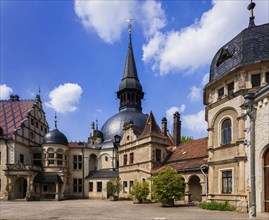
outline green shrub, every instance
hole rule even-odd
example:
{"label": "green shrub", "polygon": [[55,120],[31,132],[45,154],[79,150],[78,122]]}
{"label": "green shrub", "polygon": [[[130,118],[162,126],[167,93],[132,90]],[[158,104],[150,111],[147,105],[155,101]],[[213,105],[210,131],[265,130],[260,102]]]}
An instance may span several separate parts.
{"label": "green shrub", "polygon": [[122,186],[120,178],[115,178],[111,179],[111,180],[107,182],[106,190],[109,196],[118,197],[120,190],[121,192]]}
{"label": "green shrub", "polygon": [[138,201],[138,203],[142,203],[142,202],[146,201],[147,196],[148,196],[150,191],[149,188],[149,183],[146,181],[141,182],[143,183],[139,183],[139,182],[135,180],[134,183],[132,191],[130,192],[132,196],[133,195]]}
{"label": "green shrub", "polygon": [[177,173],[177,171],[170,167],[168,167],[164,169],[155,173],[152,179],[153,181],[153,192],[154,198],[156,198],[160,203],[161,201],[162,205],[173,206],[174,204],[174,199],[179,199],[183,194],[184,189],[183,184],[182,177],[181,175]]}
{"label": "green shrub", "polygon": [[198,207],[204,209],[211,210],[228,211],[234,211],[236,208],[235,207],[231,205],[226,201],[225,203],[219,202],[204,202],[199,204]]}

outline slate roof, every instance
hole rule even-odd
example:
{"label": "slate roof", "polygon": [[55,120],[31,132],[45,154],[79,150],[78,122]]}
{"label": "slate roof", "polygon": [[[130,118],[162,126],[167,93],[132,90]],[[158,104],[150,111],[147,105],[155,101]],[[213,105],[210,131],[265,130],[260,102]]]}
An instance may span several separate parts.
{"label": "slate roof", "polygon": [[93,171],[89,172],[89,175],[85,178],[88,179],[101,179],[114,178],[119,177],[119,172],[118,170],[104,169],[102,170],[97,171]]}
{"label": "slate roof", "polygon": [[63,182],[61,178],[58,174],[42,173],[40,173],[36,175],[34,179],[34,183],[44,183],[42,184],[47,183],[47,184],[50,183],[60,183],[62,184]]}
{"label": "slate roof", "polygon": [[129,36],[129,42],[126,59],[124,71],[123,76],[121,82],[119,86],[119,91],[126,89],[135,89],[141,91],[143,94],[142,90],[142,86],[139,81],[136,66],[133,51],[132,47],[131,34]]}
{"label": "slate roof", "polygon": [[165,137],[161,131],[157,123],[156,122],[155,118],[152,112],[151,111],[148,117],[144,128],[142,132],[139,136],[139,138],[145,137],[151,135],[153,135],[165,138]]}
{"label": "slate roof", "polygon": [[211,64],[210,71],[210,84],[220,78],[228,74],[231,70],[239,68],[239,67],[259,62],[269,61],[269,23],[257,26],[252,26],[245,29],[230,41],[221,48],[219,50],[214,57]]}
{"label": "slate roof", "polygon": [[0,100],[0,127],[2,128],[4,136],[8,138],[11,138],[15,130],[19,128],[22,124],[22,121],[27,119],[28,112],[31,110],[35,101],[33,100],[19,100],[15,101],[9,100]]}
{"label": "slate roof", "polygon": [[43,140],[43,144],[57,144],[64,145],[68,146],[68,141],[65,135],[56,128],[57,129],[54,129],[46,134]]}

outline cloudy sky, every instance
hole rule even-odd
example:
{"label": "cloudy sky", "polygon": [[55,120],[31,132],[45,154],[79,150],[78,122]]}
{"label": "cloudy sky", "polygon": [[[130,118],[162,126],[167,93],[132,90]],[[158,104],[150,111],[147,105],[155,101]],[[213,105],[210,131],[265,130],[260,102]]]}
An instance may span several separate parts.
{"label": "cloudy sky", "polygon": [[[197,138],[206,136],[206,124],[204,120],[204,108],[202,100],[203,87],[208,81],[210,63],[215,53],[227,42],[248,26],[248,18],[249,14],[247,7],[250,1],[244,0],[218,0],[209,1],[205,0],[141,1],[137,0],[123,1],[96,0],[54,1],[17,1],[1,0],[0,63],[0,99],[7,99],[10,94],[18,94],[21,99],[33,99],[40,88],[43,105],[49,123],[52,129],[54,112],[58,114],[59,122],[58,127],[71,140],[86,140],[89,135],[91,122],[98,120],[99,129],[107,119],[118,112],[119,102],[116,98],[116,94],[123,72],[128,41],[128,36],[126,19],[130,18],[134,19],[132,24],[134,53],[140,81],[146,94],[143,103],[143,112],[148,113],[152,110],[159,124],[163,115],[168,118],[170,131],[172,116],[175,111],[180,111],[182,119],[182,134]],[[269,22],[269,0],[256,0],[255,21],[257,25]]]}

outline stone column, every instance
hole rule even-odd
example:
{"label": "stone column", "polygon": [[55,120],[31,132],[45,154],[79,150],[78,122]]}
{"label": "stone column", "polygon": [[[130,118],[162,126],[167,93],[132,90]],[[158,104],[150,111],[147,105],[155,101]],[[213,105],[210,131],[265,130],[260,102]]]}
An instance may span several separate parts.
{"label": "stone column", "polygon": [[56,189],[55,196],[55,200],[59,201],[60,198],[59,193],[59,183],[56,183]]}
{"label": "stone column", "polygon": [[184,199],[184,203],[187,204],[190,202],[190,199],[189,186],[188,182],[185,182],[185,187],[184,196],[185,194]]}

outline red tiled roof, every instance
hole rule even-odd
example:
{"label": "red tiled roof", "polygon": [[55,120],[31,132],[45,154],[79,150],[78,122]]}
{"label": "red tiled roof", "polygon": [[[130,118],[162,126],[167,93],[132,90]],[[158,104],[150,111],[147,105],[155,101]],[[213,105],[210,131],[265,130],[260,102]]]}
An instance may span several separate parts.
{"label": "red tiled roof", "polygon": [[4,100],[0,100],[0,126],[3,130],[3,135],[7,137],[12,137],[14,130],[20,127],[22,123],[22,121],[26,119],[29,111],[33,108],[34,100],[22,100],[18,101]]}
{"label": "red tiled roof", "polygon": [[208,138],[206,137],[207,138],[203,138],[186,142],[179,145],[178,147],[171,156],[168,161],[168,163],[172,163],[173,162],[187,160],[197,158],[207,157],[208,156],[207,147]]}
{"label": "red tiled roof", "polygon": [[193,169],[197,169],[201,167],[202,165],[207,164],[207,158],[200,158],[198,159],[185,161],[173,163],[172,164],[168,164],[164,166],[158,168],[154,170],[153,171],[153,172],[157,172],[164,169],[166,167],[171,167],[176,170],[179,171],[185,171]]}
{"label": "red tiled roof", "polygon": [[71,148],[79,148],[84,147],[85,142],[83,141],[84,142],[78,141],[80,142],[74,141],[70,141],[72,142],[68,142],[68,146]]}

